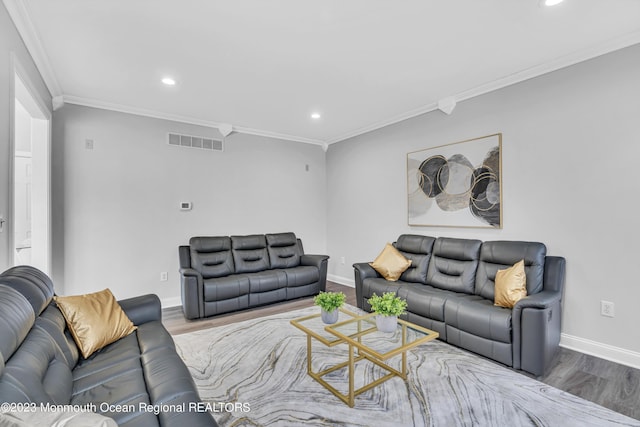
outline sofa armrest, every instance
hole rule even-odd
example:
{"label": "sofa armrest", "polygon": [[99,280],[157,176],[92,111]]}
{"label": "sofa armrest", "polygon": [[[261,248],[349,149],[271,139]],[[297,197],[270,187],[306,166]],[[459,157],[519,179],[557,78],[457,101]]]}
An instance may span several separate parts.
{"label": "sofa armrest", "polygon": [[545,291],[525,297],[514,306],[512,315],[513,327],[513,368],[524,370],[538,376],[543,375],[550,366],[559,347],[561,328],[561,292],[555,291]]}
{"label": "sofa armrest", "polygon": [[362,289],[363,285],[363,281],[368,278],[372,278],[381,277],[377,271],[371,267],[369,263],[357,263],[353,264],[354,269],[356,294],[356,301],[358,308],[364,309],[363,293]]}
{"label": "sofa armrest", "polygon": [[162,317],[160,298],[154,294],[149,294],[140,296],[118,301],[123,310],[129,318],[135,325],[139,325],[153,321],[161,321]]}
{"label": "sofa armrest", "polygon": [[180,268],[179,270],[181,282],[181,293],[183,312],[187,319],[194,319],[203,317],[204,310],[203,279],[201,274],[197,271],[191,268]]}
{"label": "sofa armrest", "polygon": [[326,279],[327,275],[328,263],[329,255],[321,255],[303,254],[300,258],[301,265],[306,266],[314,266],[318,268],[319,272],[319,291],[326,291]]}
{"label": "sofa armrest", "polygon": [[307,254],[303,254],[300,258],[300,264],[304,266],[315,266],[321,268],[323,263],[329,259],[329,255],[319,255]]}
{"label": "sofa armrest", "polygon": [[543,291],[536,294],[530,295],[520,300],[515,304],[514,308],[514,315],[523,309],[532,308],[542,309],[550,307],[561,300],[561,293],[554,291]]}

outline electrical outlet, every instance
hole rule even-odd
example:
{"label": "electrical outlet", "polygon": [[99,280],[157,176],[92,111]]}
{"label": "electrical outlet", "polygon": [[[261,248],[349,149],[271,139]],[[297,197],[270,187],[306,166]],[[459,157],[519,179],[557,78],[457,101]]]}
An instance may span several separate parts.
{"label": "electrical outlet", "polygon": [[340,263],[341,265],[345,265],[346,261],[345,257],[341,257],[340,259]]}
{"label": "electrical outlet", "polygon": [[168,279],[168,273],[166,272],[161,272],[160,275],[160,281],[167,281]]}
{"label": "electrical outlet", "polygon": [[602,300],[604,301],[601,301],[601,315],[607,317],[612,317],[612,319],[615,315],[615,306],[613,302],[606,301]]}

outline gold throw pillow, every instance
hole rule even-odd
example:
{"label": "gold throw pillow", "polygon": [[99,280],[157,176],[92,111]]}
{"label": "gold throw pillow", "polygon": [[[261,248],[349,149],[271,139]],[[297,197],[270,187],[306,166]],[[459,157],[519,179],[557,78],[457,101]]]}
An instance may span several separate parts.
{"label": "gold throw pillow", "polygon": [[411,265],[411,260],[406,259],[395,247],[388,242],[383,250],[373,262],[369,264],[388,281],[397,281],[405,270]]}
{"label": "gold throw pillow", "polygon": [[508,308],[512,308],[519,300],[527,296],[526,283],[526,277],[524,265],[524,260],[521,260],[508,269],[498,270],[495,279],[495,298],[494,305]]}
{"label": "gold throw pillow", "polygon": [[98,292],[75,296],[55,296],[54,300],[65,318],[69,329],[83,357],[87,358],[96,351],[128,335],[137,329],[126,315],[109,289]]}

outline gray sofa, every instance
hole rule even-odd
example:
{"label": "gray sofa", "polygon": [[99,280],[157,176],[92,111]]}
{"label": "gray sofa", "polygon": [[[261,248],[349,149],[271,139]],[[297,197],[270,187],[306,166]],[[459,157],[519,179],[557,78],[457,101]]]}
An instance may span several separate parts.
{"label": "gray sofa", "polygon": [[[53,284],[47,275],[32,267],[20,266],[9,269],[0,275],[0,354],[0,402],[27,403],[41,405],[76,405],[94,410],[98,413],[113,419],[121,426],[217,426],[211,414],[197,407],[188,406],[201,402],[192,378],[187,368],[177,353],[172,338],[162,324],[160,301],[154,294],[118,301],[126,314],[137,327],[136,331],[96,352],[86,359],[82,357],[66,325],[64,317],[52,299],[54,292]],[[44,425],[31,419],[29,424]],[[185,407],[184,412],[177,410],[183,403]],[[75,421],[80,425],[97,425]],[[12,416],[20,416],[19,410]],[[112,405],[122,405],[119,409]]]}
{"label": "gray sofa", "polygon": [[[373,295],[391,291],[408,301],[407,313],[402,318],[438,332],[441,340],[487,357],[511,367],[541,376],[549,366],[559,346],[562,299],[565,276],[565,258],[546,255],[545,244],[534,242],[510,241],[486,241],[412,235],[401,235],[393,245],[412,263],[397,282],[386,281],[367,263],[354,263],[357,306],[371,312],[367,299]],[[497,270],[510,267],[521,259],[525,261],[527,295],[511,309],[494,306],[494,281]]]}
{"label": "gray sofa", "polygon": [[179,253],[182,299],[184,315],[188,319],[202,318],[277,302],[313,295],[325,290],[328,256],[304,254],[302,242],[291,232],[274,234],[239,236],[191,237],[189,245],[179,246]]}

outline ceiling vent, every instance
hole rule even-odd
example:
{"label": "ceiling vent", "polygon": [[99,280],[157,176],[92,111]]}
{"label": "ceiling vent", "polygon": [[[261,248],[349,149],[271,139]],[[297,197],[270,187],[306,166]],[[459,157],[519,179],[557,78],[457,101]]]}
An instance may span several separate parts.
{"label": "ceiling vent", "polygon": [[194,148],[215,151],[223,151],[223,142],[224,141],[206,137],[187,135],[174,133],[168,133],[168,145],[189,148]]}

